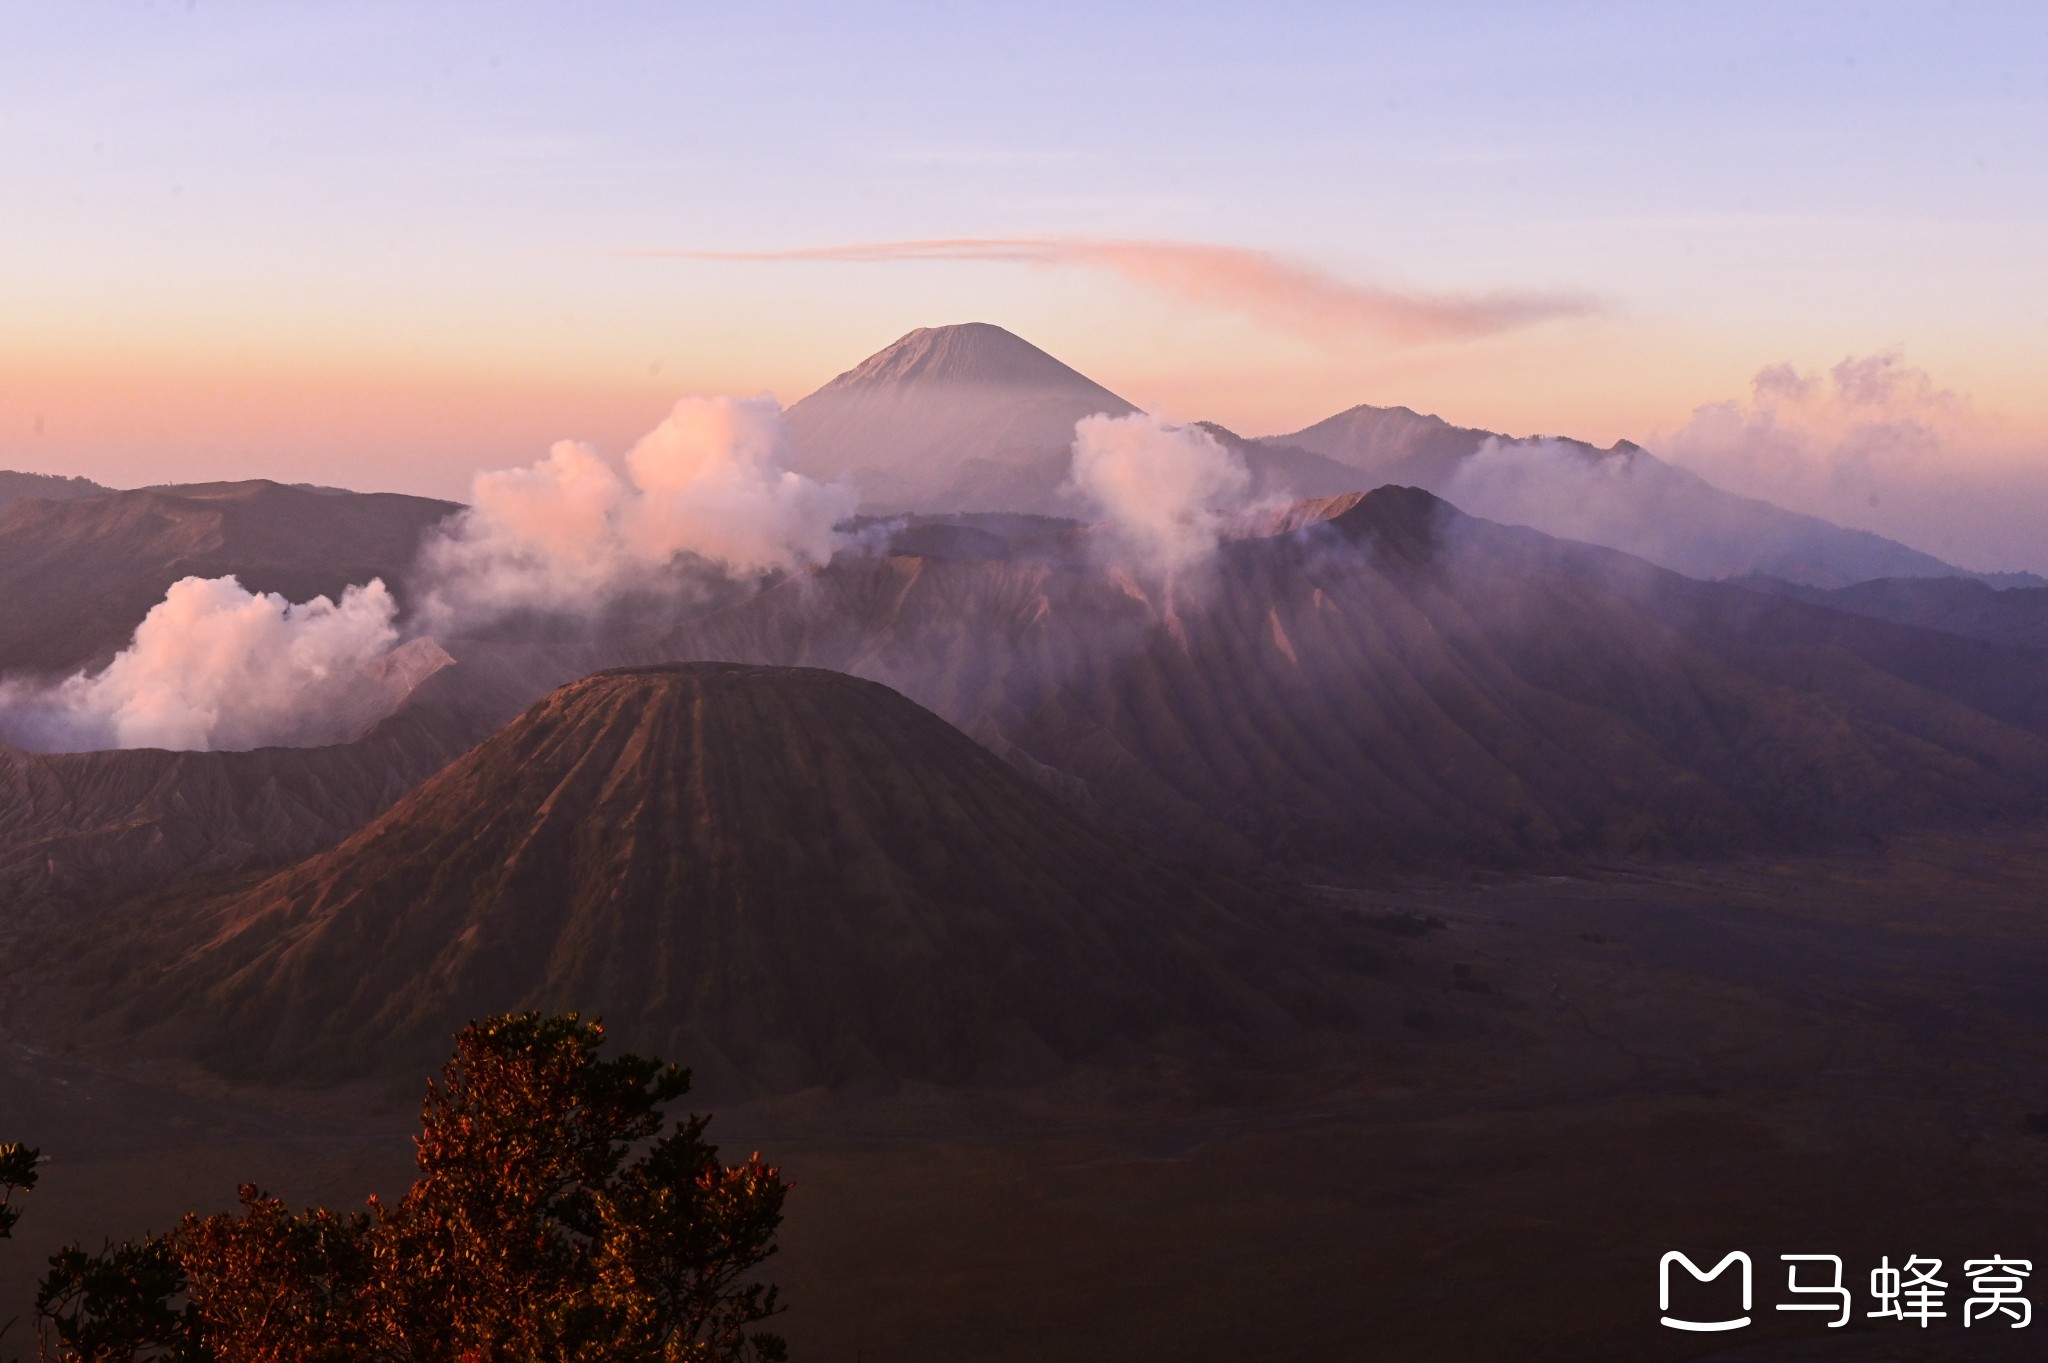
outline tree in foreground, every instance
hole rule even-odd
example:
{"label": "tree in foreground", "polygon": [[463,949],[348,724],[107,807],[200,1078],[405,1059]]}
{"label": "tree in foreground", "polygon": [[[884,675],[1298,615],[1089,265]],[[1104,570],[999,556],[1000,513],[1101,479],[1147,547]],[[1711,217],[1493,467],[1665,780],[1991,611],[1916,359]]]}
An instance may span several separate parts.
{"label": "tree in foreground", "polygon": [[36,1149],[16,1143],[0,1143],[0,1239],[9,1238],[22,1213],[13,1203],[15,1194],[33,1191],[38,1179],[37,1166],[40,1156]]}
{"label": "tree in foreground", "polygon": [[687,1071],[632,1055],[600,1060],[601,1028],[576,1017],[529,1014],[493,1018],[466,1028],[424,1105],[415,1184],[394,1207],[373,1201],[365,1213],[298,1212],[246,1185],[240,1214],[188,1218],[168,1236],[90,1256],[74,1249],[56,1256],[37,1305],[46,1358],[101,1363],[154,1359],[191,1363],[340,1363],[341,1359],[457,1363],[541,1360],[670,1363],[783,1360],[783,1340],[753,1327],[780,1311],[775,1290],[749,1278],[772,1253],[787,1184],[757,1157],[728,1167],[704,1138],[706,1119],[694,1116],[668,1130],[661,1108],[688,1091]]}
{"label": "tree in foreground", "polygon": [[[16,1143],[0,1143],[0,1240],[9,1239],[21,1216],[21,1209],[13,1204],[16,1194],[33,1191],[38,1179],[37,1166],[40,1156],[36,1149]],[[0,1322],[0,1340],[4,1340],[14,1322]]]}

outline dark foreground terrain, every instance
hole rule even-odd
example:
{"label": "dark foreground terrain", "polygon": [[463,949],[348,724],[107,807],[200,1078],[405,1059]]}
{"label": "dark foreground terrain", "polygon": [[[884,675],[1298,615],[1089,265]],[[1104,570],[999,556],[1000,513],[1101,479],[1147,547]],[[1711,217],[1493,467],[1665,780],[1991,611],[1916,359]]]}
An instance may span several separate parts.
{"label": "dark foreground terrain", "polygon": [[[1966,1257],[2048,1259],[2048,1139],[2026,1125],[2048,1102],[2048,829],[1994,835],[1921,837],[1860,854],[1688,867],[1617,867],[1576,877],[1426,881],[1328,890],[1379,924],[1397,961],[1381,1024],[1281,1054],[1129,1070],[1085,1069],[1043,1086],[802,1095],[720,1110],[712,1132],[732,1151],[761,1147],[795,1179],[778,1272],[794,1308],[784,1320],[797,1357],[818,1360],[1383,1358],[1404,1360],[2037,1359],[2047,1320],[2021,1331],[1960,1324]],[[193,1071],[112,1072],[80,1054],[48,1054],[11,1013],[0,1057],[0,1127],[52,1156],[15,1241],[0,1248],[0,1318],[23,1309],[46,1246],[166,1225],[180,1209],[227,1206],[237,1179],[255,1179],[290,1199],[347,1204],[406,1181],[413,1107],[363,1090],[234,1091]],[[1657,1326],[1656,1261],[1669,1248],[1706,1263],[1741,1248],[1757,1261],[1756,1326],[1733,1334],[1684,1336]],[[1867,1276],[1880,1255],[1942,1257],[1950,1315],[1927,1329],[1868,1320]],[[1786,1299],[1781,1252],[1843,1255],[1859,1315],[1848,1330],[1772,1309]]]}

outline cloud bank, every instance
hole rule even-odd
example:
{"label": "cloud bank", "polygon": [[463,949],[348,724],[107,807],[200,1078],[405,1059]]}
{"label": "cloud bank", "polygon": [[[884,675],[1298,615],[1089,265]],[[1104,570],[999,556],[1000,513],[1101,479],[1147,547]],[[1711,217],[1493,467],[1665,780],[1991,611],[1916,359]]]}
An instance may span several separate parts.
{"label": "cloud bank", "polygon": [[820,483],[785,469],[786,437],[780,407],[770,398],[688,397],[626,454],[624,477],[587,445],[563,441],[532,466],[477,475],[470,508],[428,543],[422,554],[428,588],[421,614],[429,629],[462,631],[519,611],[576,612],[592,610],[620,594],[670,584],[679,558],[723,574],[752,575],[824,562],[843,544],[835,527],[854,512],[858,494],[843,485]]}
{"label": "cloud bank", "polygon": [[1202,428],[1169,426],[1146,413],[1117,417],[1096,415],[1077,422],[1071,478],[1074,488],[1102,513],[1120,549],[1148,570],[1171,575],[1214,551],[1232,517],[1245,513],[1251,478],[1241,458]]}
{"label": "cloud bank", "polygon": [[2048,520],[2048,451],[2026,449],[1977,410],[1965,396],[1943,387],[1895,350],[1842,360],[1824,373],[1804,373],[1788,363],[1771,364],[1756,372],[1748,398],[1703,404],[1680,429],[1656,436],[1652,442],[1661,454],[1730,490],[1895,538],[1969,568],[2048,570],[2048,539],[2039,530]]}
{"label": "cloud bank", "polygon": [[1586,295],[1515,290],[1463,293],[1397,289],[1345,280],[1315,266],[1266,251],[1216,244],[1163,240],[1073,237],[994,237],[881,242],[766,252],[667,251],[627,253],[647,257],[756,262],[863,262],[942,261],[1003,262],[1054,268],[1075,267],[1105,270],[1152,291],[1200,306],[1235,312],[1272,329],[1319,342],[1376,336],[1406,343],[1470,340],[1550,320],[1589,315],[1601,309]]}
{"label": "cloud bank", "polygon": [[1938,470],[1951,447],[1982,438],[1967,401],[1937,386],[1924,370],[1908,365],[1896,351],[1843,360],[1822,376],[1802,374],[1788,363],[1770,364],[1754,375],[1750,400],[1711,403],[1697,407],[1689,424],[1661,440],[1670,455],[1736,490],[1755,495],[1827,504],[1839,511],[1880,498],[1885,484],[1918,478]]}
{"label": "cloud bank", "polygon": [[188,577],[174,584],[138,627],[129,646],[98,674],[81,673],[51,689],[14,686],[0,696],[12,738],[41,750],[153,747],[186,750],[239,750],[275,744],[307,745],[347,741],[395,707],[418,676],[398,655],[397,603],[380,580],[346,590],[338,603],[324,596],[298,605],[275,593],[252,594],[232,576],[210,579]]}

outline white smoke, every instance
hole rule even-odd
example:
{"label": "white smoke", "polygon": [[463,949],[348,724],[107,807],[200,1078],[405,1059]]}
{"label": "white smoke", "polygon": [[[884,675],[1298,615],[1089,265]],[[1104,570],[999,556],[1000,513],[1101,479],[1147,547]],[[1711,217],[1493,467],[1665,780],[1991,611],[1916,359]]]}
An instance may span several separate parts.
{"label": "white smoke", "polygon": [[1713,497],[1709,485],[1697,475],[1629,445],[1603,451],[1574,441],[1544,437],[1522,440],[1492,437],[1459,463],[1439,490],[1458,509],[1487,520],[1532,527],[1549,535],[1612,548],[1692,576],[1712,579],[1764,572],[1782,576],[1808,574],[1833,555],[1814,546],[1810,530],[1773,521],[1757,502]]}
{"label": "white smoke", "polygon": [[1072,485],[1101,511],[1123,549],[1149,570],[1172,574],[1213,552],[1233,518],[1245,512],[1252,479],[1241,458],[1204,429],[1169,425],[1145,413],[1118,417],[1095,415],[1077,422],[1073,454]]}
{"label": "white smoke", "polygon": [[138,627],[129,646],[99,673],[80,673],[53,687],[31,688],[15,682],[0,694],[9,736],[29,747],[55,751],[147,747],[187,750],[240,750],[276,744],[307,745],[346,741],[395,707],[416,676],[397,662],[396,602],[380,580],[344,591],[339,604],[324,596],[296,605],[276,593],[252,594],[230,576],[211,579],[188,577],[174,584]]}
{"label": "white smoke", "polygon": [[427,544],[422,558],[428,589],[421,617],[434,628],[462,630],[516,611],[585,612],[624,592],[671,584],[678,559],[695,560],[728,575],[750,575],[823,563],[843,544],[835,526],[854,512],[858,495],[841,484],[823,484],[783,468],[787,447],[781,408],[770,398],[689,397],[626,454],[624,478],[589,446],[564,441],[531,467],[480,474],[473,483],[473,506]]}
{"label": "white smoke", "polygon": [[[1488,437],[1477,450],[1459,462],[1441,494],[1461,510],[1485,519],[1534,527],[1554,536],[1616,547],[1657,559],[1668,522],[1657,502],[1688,492],[1647,463],[1640,467],[1628,451],[1602,452],[1573,442],[1546,437],[1521,440]],[[1673,506],[1673,515],[1683,516],[1684,506]]]}
{"label": "white smoke", "polygon": [[[834,528],[856,508],[852,489],[815,482],[782,468],[785,439],[780,407],[771,399],[687,398],[625,455],[625,477],[587,446],[564,441],[533,466],[478,475],[474,505],[421,547],[423,594],[413,632],[470,628],[517,610],[573,612],[597,609],[624,592],[677,585],[679,561],[704,572],[749,576],[821,562],[852,541]],[[401,644],[397,603],[381,580],[302,604],[244,590],[234,577],[178,581],[138,627],[129,645],[103,670],[51,685],[0,682],[0,737],[42,752],[142,747],[199,750],[346,742],[398,707],[412,686],[450,659],[430,637]]]}

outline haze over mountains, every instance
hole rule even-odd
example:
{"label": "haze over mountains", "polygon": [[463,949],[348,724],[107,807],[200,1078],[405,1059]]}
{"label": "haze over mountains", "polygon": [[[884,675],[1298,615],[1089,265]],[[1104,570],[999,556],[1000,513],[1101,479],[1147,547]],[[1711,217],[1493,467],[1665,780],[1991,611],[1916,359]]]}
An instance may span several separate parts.
{"label": "haze over mountains", "polygon": [[[1245,863],[1432,864],[1475,858],[1505,865],[1583,855],[1680,855],[1862,835],[1927,820],[1980,819],[2034,800],[2046,694],[2027,593],[1929,581],[1915,593],[1982,592],[1993,605],[1976,627],[1934,608],[1878,609],[1864,588],[1835,600],[1804,588],[1806,604],[1688,582],[1607,553],[1504,530],[1415,491],[1279,504],[1280,493],[1395,477],[1459,484],[1478,461],[1579,462],[1654,511],[1631,534],[1692,526],[1687,552],[1829,580],[1862,564],[1948,570],[1899,546],[1730,497],[1632,447],[1523,450],[1403,409],[1358,408],[1284,439],[1251,442],[1215,426],[1207,436],[1247,463],[1249,499],[1268,508],[1180,581],[1136,570],[1102,531],[1017,512],[936,512],[868,525],[831,564],[697,592],[659,610],[524,621],[414,643],[455,667],[404,711],[415,735],[394,747],[366,722],[330,756],[9,758],[0,857],[14,883],[88,893],[130,845],[153,874],[275,864],[352,829],[544,691],[604,665],[702,660],[830,667],[886,682],[956,724],[1081,809],[1136,836]],[[379,577],[412,594],[421,538],[459,508],[429,499],[326,492],[254,482],[23,501],[0,523],[0,671],[49,673],[104,662],[176,577],[227,572],[298,601]],[[795,459],[817,477],[882,478],[940,500],[972,493],[1065,505],[1075,415],[1129,413],[1131,405],[1000,328],[981,325],[917,331],[790,409]],[[1956,632],[1999,646],[1960,651]]]}
{"label": "haze over mountains", "polygon": [[1579,857],[1696,855],[1829,844],[1927,824],[1976,823],[2037,807],[2048,784],[2048,655],[1691,580],[1616,554],[1468,518],[1419,490],[1390,490],[1300,506],[1260,535],[1225,543],[1199,575],[1169,586],[1102,563],[1093,531],[1022,519],[910,524],[886,554],[851,554],[673,626],[576,641],[448,640],[459,661],[426,681],[398,716],[351,745],[248,753],[17,755],[0,770],[0,884],[23,896],[102,896],[184,873],[277,865],[353,830],[544,691],[606,666],[704,660],[830,668],[880,681],[938,713],[1084,816],[1144,841],[1240,866],[1371,867],[1538,864]]}
{"label": "haze over mountains", "polygon": [[1695,582],[1622,556],[1468,518],[1424,492],[1390,488],[1309,509],[1299,529],[1223,544],[1200,580],[1150,584],[1096,562],[1083,533],[1001,559],[975,554],[846,558],[657,639],[615,645],[651,657],[698,657],[831,667],[884,681],[1040,774],[1055,774],[1103,814],[1153,837],[1243,856],[1350,866],[1475,859],[1514,863],[1554,856],[1695,853],[1844,836],[2028,803],[2048,786],[2048,659]]}
{"label": "haze over mountains", "polygon": [[[1094,530],[1021,521],[978,525],[962,553],[929,522],[905,529],[924,549],[846,555],[662,631],[574,641],[468,640],[400,715],[353,745],[240,753],[101,753],[0,762],[0,887],[16,907],[16,962],[40,961],[45,1016],[80,1019],[104,1042],[191,1055],[228,1075],[331,1079],[414,1066],[464,1017],[500,1007],[597,1008],[634,1044],[686,1055],[725,1093],[1048,1072],[1108,1050],[1243,1043],[1371,1015],[1375,951],[1355,930],[1243,883],[1404,869],[1571,866],[1593,861],[1843,846],[1915,828],[1979,826],[2048,809],[2048,654],[1863,617],[1675,574],[1616,553],[1470,518],[1419,489],[1390,488],[1297,507],[1169,585],[1104,563]],[[567,681],[505,729],[454,757],[516,702]],[[85,938],[35,905],[60,905],[106,926]]]}
{"label": "haze over mountains", "polygon": [[[1130,828],[1255,859],[1311,856],[1335,864],[1477,856],[1511,861],[1584,852],[1688,852],[1897,824],[1922,809],[1981,809],[2031,788],[2028,739],[1990,740],[1931,701],[1909,722],[1919,692],[1971,709],[1981,722],[2036,731],[2026,653],[1972,665],[1937,638],[1849,624],[1781,602],[1748,610],[1744,629],[1699,636],[1708,595],[1566,545],[1543,550],[1426,498],[1388,493],[1280,513],[1278,494],[1395,477],[1480,491],[1475,466],[1529,458],[1528,488],[1576,463],[1624,494],[1601,505],[1641,512],[1622,527],[1706,576],[1713,558],[1811,583],[1882,566],[1949,571],[1903,547],[1729,496],[1631,446],[1525,449],[1401,409],[1358,408],[1288,437],[1251,442],[1215,426],[1208,436],[1244,460],[1269,524],[1178,585],[1134,578],[1098,533],[1005,511],[965,517],[958,503],[892,527],[889,555],[867,546],[774,585],[694,598],[696,619],[663,635],[627,616],[540,635],[441,640],[485,704],[393,771],[410,781],[446,760],[452,739],[602,662],[709,659],[830,666],[884,680]],[[422,537],[458,508],[421,498],[321,492],[260,482],[25,500],[0,520],[0,671],[49,673],[103,663],[177,577],[227,573],[296,601],[378,578],[410,591]],[[977,325],[916,331],[790,409],[795,459],[815,477],[876,479],[911,500],[974,497],[1065,504],[1075,421],[1132,406],[999,327]],[[1723,737],[1701,747],[1702,721],[1671,710],[1713,674],[1747,724],[1786,725],[1806,704],[1779,693],[1791,690],[1849,708],[1826,738],[1779,734],[1778,754],[1812,742],[1808,773],[1835,772],[1800,801]],[[1584,637],[1587,658],[1644,671],[1629,688],[1536,660],[1537,622]],[[1802,631],[1844,640],[1824,666],[1791,667]],[[341,800],[333,814],[281,824],[334,829],[369,816],[375,801]],[[13,818],[15,848],[35,846],[44,813]],[[283,834],[243,841],[273,857],[303,846]],[[2002,643],[2036,642],[2017,626],[1978,634]],[[50,779],[51,768],[18,762],[16,783]],[[122,775],[103,788],[149,790],[148,778]],[[1453,699],[1492,670],[1471,704]],[[1633,693],[1666,698],[1654,714]]]}
{"label": "haze over mountains", "polygon": [[[1087,505],[1068,493],[1076,422],[1093,415],[1124,416],[1138,411],[1136,406],[999,326],[972,323],[916,330],[792,405],[787,414],[796,469],[816,478],[850,480],[861,492],[863,509],[873,513],[932,512],[1084,513]],[[1356,477],[1340,466],[1305,452],[1270,453],[1238,441],[1258,495],[1324,496],[1352,489]]]}
{"label": "haze over mountains", "polygon": [[13,5],[0,14],[1,295],[0,432],[0,1363],[2048,1363],[2048,386],[2048,250],[2048,3],[1724,6],[370,4]]}
{"label": "haze over mountains", "polygon": [[[1635,554],[1694,577],[1713,579],[1762,574],[1825,589],[1883,577],[1967,577],[1976,575],[1892,540],[1727,492],[1625,440],[1607,449],[1560,437],[1513,438],[1447,423],[1400,407],[1359,406],[1296,433],[1264,439],[1266,447],[1311,450],[1366,474],[1368,482],[1413,485],[1435,492],[1472,513]],[[2026,574],[1985,574],[2002,585],[2027,581]]]}
{"label": "haze over mountains", "polygon": [[[500,1007],[596,1007],[640,1044],[688,1057],[737,1091],[1030,1072],[1113,1051],[1288,1035],[1367,1007],[1352,987],[1374,953],[1273,886],[1475,868],[1523,869],[1864,845],[1911,829],[1980,828],[2048,811],[2048,655],[2027,623],[2031,595],[1952,578],[1847,589],[1698,579],[1763,566],[1811,584],[1866,570],[1953,571],[1902,547],[1730,497],[1634,448],[1512,444],[1399,410],[1359,409],[1281,442],[1161,424],[998,327],[918,331],[780,416],[769,403],[687,402],[632,458],[631,486],[580,447],[492,477],[487,517],[438,501],[240,483],[21,501],[0,520],[0,670],[45,676],[104,665],[178,578],[237,574],[252,614],[382,581],[368,653],[312,659],[326,746],[0,755],[0,897],[63,959],[72,1003],[138,997],[134,1013],[95,1024],[240,1075],[333,1077],[426,1059],[461,1018]],[[504,610],[432,611],[454,550],[474,550]],[[1534,510],[1637,545],[1642,557],[1502,522]],[[841,479],[897,499],[898,514],[845,519]],[[1513,503],[1490,520],[1396,477]],[[372,672],[395,683],[381,723],[347,689]],[[196,635],[162,643],[201,670],[216,643]],[[1102,522],[1041,513],[1087,510],[1068,483],[1095,494]],[[707,527],[749,552],[707,553]],[[253,708],[232,685],[207,703]],[[110,926],[82,940],[68,914]]]}
{"label": "haze over mountains", "polygon": [[1791,596],[1840,611],[1928,628],[1998,643],[2048,650],[2048,587],[2022,587],[1997,589],[1978,580],[1947,578],[1895,578],[1866,581],[1830,591],[1760,577],[1743,583],[1754,590]]}
{"label": "haze over mountains", "polygon": [[[1514,439],[1394,407],[1359,406],[1293,433],[1248,441],[1215,427],[1248,465],[1255,496],[1323,497],[1390,484],[1421,486],[1478,515],[1630,552],[1693,576],[1715,579],[1761,573],[1812,586],[1835,587],[1879,577],[1970,575],[1968,571],[1894,541],[1728,493],[1626,441],[1606,450],[1563,438]],[[820,478],[850,478],[870,512],[1013,511],[1081,515],[1086,507],[1065,493],[1074,423],[1085,416],[1133,413],[1136,406],[1007,331],[985,323],[915,330],[791,407],[788,420],[798,469]]]}
{"label": "haze over mountains", "polygon": [[[422,534],[460,509],[452,503],[388,494],[335,493],[258,481],[111,492],[83,480],[8,474],[0,482],[0,676],[60,672],[106,662],[174,580],[235,573],[244,588],[301,602],[380,578],[409,604]],[[1765,576],[1827,589],[1878,578],[1960,576],[1964,571],[1906,546],[1726,493],[1626,442],[1604,451],[1570,440],[1514,441],[1398,408],[1360,406],[1290,435],[1250,440],[1212,424],[1205,429],[1246,466],[1248,501],[1270,505],[1403,483],[1435,492],[1470,513],[1624,550],[1698,578]],[[846,479],[861,492],[865,512],[1093,514],[1071,487],[1075,422],[1087,416],[1132,414],[1134,405],[998,326],[972,324],[917,330],[797,403],[785,414],[794,468],[825,481]],[[2010,576],[1991,578],[1996,585],[2042,585]]]}

